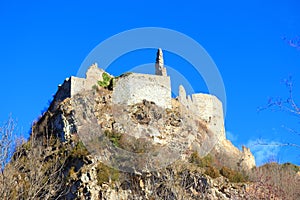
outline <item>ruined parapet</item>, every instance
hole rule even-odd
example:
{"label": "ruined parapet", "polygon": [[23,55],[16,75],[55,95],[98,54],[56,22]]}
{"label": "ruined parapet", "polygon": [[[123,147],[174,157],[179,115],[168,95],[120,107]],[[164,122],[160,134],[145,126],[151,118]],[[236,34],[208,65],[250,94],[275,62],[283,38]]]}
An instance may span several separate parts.
{"label": "ruined parapet", "polygon": [[155,67],[155,74],[158,75],[163,76],[167,76],[167,72],[165,67],[164,66],[164,62],[162,49],[160,47],[157,52],[156,62]]}
{"label": "ruined parapet", "polygon": [[219,139],[225,139],[224,119],[223,114],[223,110],[221,101],[216,97],[212,95],[198,93],[200,94],[192,94],[192,97],[186,95],[186,94],[185,90],[183,86],[179,86],[179,95],[178,99],[181,104],[185,107],[187,111],[191,113],[196,117],[206,122],[207,126],[208,129],[217,135]]}
{"label": "ruined parapet", "polygon": [[218,162],[223,164],[223,165],[239,171],[248,171],[252,169],[252,168],[256,166],[255,161],[255,159],[249,148],[243,146],[241,150],[234,146],[230,140],[225,139],[220,141],[219,141],[210,153]]}
{"label": "ruined parapet", "polygon": [[163,108],[171,108],[171,90],[170,77],[164,76],[160,76],[144,74],[133,73],[121,78],[116,80],[112,98],[113,103],[117,104],[130,105],[143,102],[145,100],[153,102],[157,105]]}
{"label": "ruined parapet", "polygon": [[107,73],[102,69],[98,67],[97,63],[96,63],[92,65],[91,65],[87,71],[86,74],[86,78],[84,86],[85,90],[89,90],[99,81],[103,81],[103,77],[102,76],[104,72]]}
{"label": "ruined parapet", "polygon": [[187,96],[186,92],[183,86],[180,86],[178,100],[183,108],[182,110],[188,114],[200,119],[205,122],[207,129],[211,131],[215,135],[214,139],[217,140],[214,147],[210,153],[213,155],[225,165],[238,170],[249,170],[255,167],[255,160],[253,155],[250,151],[250,149],[243,146],[242,151],[235,147],[230,141],[226,139],[225,133],[223,111],[222,104],[220,100],[216,97],[212,95],[206,94],[192,94],[192,96]]}
{"label": "ruined parapet", "polygon": [[188,110],[193,110],[194,108],[194,104],[193,106],[192,100],[190,96],[186,94],[185,88],[181,85],[179,87],[179,94],[178,99],[181,104]]}
{"label": "ruined parapet", "polygon": [[85,84],[85,79],[72,76],[70,78],[66,78],[63,84],[59,85],[57,91],[51,104],[48,110],[52,112],[57,109],[57,107],[59,104],[60,103],[66,99],[71,97],[83,90],[84,90]]}
{"label": "ruined parapet", "polygon": [[155,75],[141,74],[134,73],[121,77],[116,80],[114,89],[113,90],[113,95],[112,99],[115,104],[131,105],[143,102],[144,99],[148,101],[153,102],[157,105],[163,108],[172,108],[171,101],[171,86],[170,77],[167,76],[166,68],[164,66],[163,54],[161,49],[158,49],[157,54],[155,68]]}
{"label": "ruined parapet", "polygon": [[70,98],[79,93],[86,90],[91,90],[93,86],[97,84],[98,81],[102,81],[103,80],[102,75],[104,72],[104,70],[99,68],[98,67],[96,63],[92,65],[91,65],[87,71],[86,74],[86,78],[81,78],[73,76],[70,77],[65,79],[64,83],[58,86],[58,89],[54,97],[52,104],[49,109],[51,110],[55,110],[56,109],[58,104],[67,98]]}
{"label": "ruined parapet", "polygon": [[223,109],[221,101],[215,96],[207,94],[193,94],[192,97],[193,104],[194,108],[198,111],[197,115],[203,120],[207,122],[208,126],[211,131],[216,133],[220,138],[221,139],[225,139],[224,119],[223,114]]}
{"label": "ruined parapet", "polygon": [[186,107],[188,106],[187,99],[187,97],[185,89],[181,84],[179,87],[179,94],[178,99],[180,103]]}

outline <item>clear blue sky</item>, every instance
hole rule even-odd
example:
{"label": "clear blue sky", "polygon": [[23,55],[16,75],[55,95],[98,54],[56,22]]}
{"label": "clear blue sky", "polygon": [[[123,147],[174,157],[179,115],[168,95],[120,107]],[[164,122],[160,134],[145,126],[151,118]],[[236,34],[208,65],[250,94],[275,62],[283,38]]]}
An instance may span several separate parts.
{"label": "clear blue sky", "polygon": [[[281,96],[285,97],[289,94],[280,81],[290,75],[294,77],[295,95],[300,99],[300,75],[299,71],[300,63],[300,51],[289,46],[281,37],[293,38],[300,35],[300,21],[299,2],[295,0],[277,1],[272,0],[262,1],[258,0],[248,1],[142,1],[59,1],[55,0],[47,1],[15,1],[1,0],[0,5],[0,62],[1,70],[0,89],[1,93],[0,106],[1,113],[0,121],[4,121],[11,112],[18,121],[19,130],[28,133],[31,122],[38,117],[56,91],[58,84],[62,83],[65,78],[76,74],[82,62],[91,50],[102,41],[113,35],[129,29],[141,27],[162,27],[172,29],[186,34],[202,45],[210,55],[216,64],[222,76],[226,88],[227,100],[227,112],[225,126],[235,145],[239,146],[253,144],[256,139],[260,138],[270,142],[294,142],[300,144],[300,136],[293,136],[284,129],[282,125],[300,130],[299,123],[289,115],[277,112],[265,111],[257,114],[257,107],[265,105],[269,97]],[[290,161],[300,165],[300,150],[296,151],[291,148],[262,147],[252,146],[259,165],[271,156],[273,150],[280,162]],[[138,64],[151,62],[155,59],[154,50],[127,55],[131,58],[140,59]],[[171,66],[181,63],[172,57],[166,54],[166,64]],[[196,88],[197,92],[206,91],[206,86]],[[130,65],[129,59],[124,58],[124,65]],[[123,64],[121,59],[115,63]]]}

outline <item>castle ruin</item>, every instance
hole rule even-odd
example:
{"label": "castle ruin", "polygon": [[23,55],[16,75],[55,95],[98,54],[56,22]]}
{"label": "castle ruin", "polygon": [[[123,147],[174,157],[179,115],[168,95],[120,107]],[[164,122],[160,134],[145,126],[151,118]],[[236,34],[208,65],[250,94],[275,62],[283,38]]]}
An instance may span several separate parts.
{"label": "castle ruin", "polygon": [[[155,75],[135,73],[128,73],[115,79],[115,85],[113,91],[112,100],[114,104],[131,105],[142,102],[145,100],[152,102],[163,108],[172,108],[171,85],[170,77],[167,75],[167,71],[164,65],[163,53],[161,49],[158,48],[155,66]],[[187,95],[183,86],[180,86],[178,100],[185,110],[207,123],[209,129],[221,138],[225,139],[224,121],[223,114],[223,109],[221,101],[213,95],[200,93],[198,94]],[[55,97],[55,102],[60,102],[67,98],[71,97],[85,90],[91,90],[94,85],[103,80],[102,74],[106,72],[102,69],[98,68],[97,64],[93,64],[86,72],[86,78],[81,78],[72,76],[66,79],[62,85],[60,85]]]}
{"label": "castle ruin", "polygon": [[[56,110],[61,102],[68,98],[71,98],[84,91],[91,90],[95,86],[97,86],[99,81],[103,81],[103,74],[105,73],[109,76],[114,79],[113,89],[111,98],[113,104],[124,105],[134,105],[138,103],[142,103],[145,100],[155,103],[158,106],[164,109],[172,109],[174,105],[174,101],[171,96],[171,81],[164,66],[163,53],[161,49],[158,49],[155,66],[155,74],[127,73],[117,77],[110,75],[102,69],[98,68],[97,64],[93,64],[86,72],[86,78],[81,78],[72,76],[66,79],[62,85],[60,85],[49,110],[51,112]],[[214,95],[198,93],[198,94],[187,95],[183,86],[179,86],[179,95],[176,99],[180,106],[182,114],[186,114],[194,119],[201,120],[209,131],[218,139],[218,143],[214,149],[215,152],[210,152],[220,155],[234,155],[234,158],[240,158],[242,165],[249,169],[255,165],[255,160],[249,149],[245,147],[241,151],[234,147],[230,141],[226,140],[224,122],[222,102]],[[66,127],[69,122],[62,120],[67,122],[62,122],[61,127]],[[62,131],[66,133],[68,128],[61,128]],[[59,117],[58,122],[64,117]]]}

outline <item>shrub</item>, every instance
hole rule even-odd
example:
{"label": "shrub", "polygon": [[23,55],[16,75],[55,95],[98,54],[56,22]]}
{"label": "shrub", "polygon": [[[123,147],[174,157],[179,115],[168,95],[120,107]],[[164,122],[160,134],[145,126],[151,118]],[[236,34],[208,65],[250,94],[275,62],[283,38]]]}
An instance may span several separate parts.
{"label": "shrub", "polygon": [[231,169],[227,167],[223,166],[220,171],[220,174],[229,179],[230,182],[236,182],[234,183],[243,182],[247,181],[248,178],[246,176],[239,172]]}
{"label": "shrub", "polygon": [[72,156],[75,157],[83,157],[89,155],[89,152],[88,151],[82,142],[83,141],[78,141],[74,148],[73,149],[71,153]]}
{"label": "shrub", "polygon": [[133,136],[128,135],[125,137],[120,137],[120,143],[119,143],[121,148],[130,152],[137,153],[146,153],[151,151],[153,154],[155,151],[156,146],[152,144],[152,142],[144,138],[137,138]]}
{"label": "shrub", "polygon": [[105,130],[104,133],[105,136],[109,138],[109,139],[112,143],[114,146],[119,147],[120,147],[120,140],[122,136],[123,135],[114,131]]}
{"label": "shrub", "polygon": [[211,167],[213,162],[212,156],[209,154],[201,158],[197,152],[196,151],[192,153],[190,158],[189,161],[191,163],[193,163],[200,167],[204,168],[207,167]]}
{"label": "shrub", "polygon": [[98,85],[107,89],[112,89],[114,83],[114,79],[106,73],[104,72],[102,75],[102,79],[103,79],[102,81],[98,81]]}
{"label": "shrub", "polygon": [[98,89],[97,85],[94,85],[93,84],[92,89],[98,91]]}
{"label": "shrub", "polygon": [[282,168],[285,169],[290,169],[296,173],[300,171],[300,167],[291,163],[284,163],[283,165],[282,163]]}
{"label": "shrub", "polygon": [[119,171],[110,167],[107,166],[100,162],[97,166],[96,168],[97,174],[97,178],[98,184],[102,185],[104,183],[108,183],[113,182],[119,180]]}
{"label": "shrub", "polygon": [[69,170],[69,173],[67,179],[74,179],[74,181],[77,177],[76,173],[75,168],[73,165]]}
{"label": "shrub", "polygon": [[219,170],[216,168],[212,166],[208,166],[210,167],[207,167],[204,173],[212,178],[216,178],[220,176]]}

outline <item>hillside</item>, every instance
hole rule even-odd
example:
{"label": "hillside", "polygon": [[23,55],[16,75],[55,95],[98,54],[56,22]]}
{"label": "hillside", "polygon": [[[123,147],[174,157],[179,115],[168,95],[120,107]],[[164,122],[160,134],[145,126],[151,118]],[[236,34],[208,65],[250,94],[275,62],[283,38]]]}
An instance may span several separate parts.
{"label": "hillside", "polygon": [[295,199],[300,195],[298,187],[286,187],[299,185],[299,167],[289,164],[284,165],[270,164],[257,169],[253,156],[247,147],[243,147],[242,151],[235,147],[230,141],[226,140],[223,115],[222,104],[215,96],[204,94],[194,94],[190,97],[186,95],[183,87],[179,87],[179,97],[171,99],[170,81],[163,63],[162,51],[158,50],[155,75],[128,73],[115,77],[105,72],[96,65],[92,65],[86,73],[86,78],[70,77],[60,86],[51,104],[48,109],[33,126],[30,139],[19,146],[14,154],[12,159],[5,167],[1,176],[0,196],[4,199],[188,199]]}

